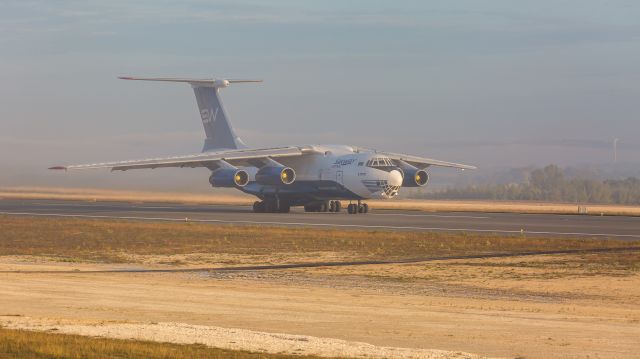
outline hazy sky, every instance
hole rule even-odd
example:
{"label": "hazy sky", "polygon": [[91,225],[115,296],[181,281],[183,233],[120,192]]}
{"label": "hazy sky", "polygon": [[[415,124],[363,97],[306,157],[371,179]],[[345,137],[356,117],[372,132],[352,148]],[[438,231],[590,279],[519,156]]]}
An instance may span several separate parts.
{"label": "hazy sky", "polygon": [[640,163],[640,1],[553,0],[534,1],[208,1],[58,1],[0,0],[0,163],[6,171],[17,168],[34,171],[50,164],[123,159],[196,152],[201,148],[203,133],[191,88],[178,84],[130,83],[115,79],[119,75],[264,78],[262,85],[238,85],[223,91],[225,105],[239,134],[248,144],[257,146],[304,143],[347,143],[488,166],[504,165],[601,163],[610,161],[612,138],[620,137],[620,160]]}

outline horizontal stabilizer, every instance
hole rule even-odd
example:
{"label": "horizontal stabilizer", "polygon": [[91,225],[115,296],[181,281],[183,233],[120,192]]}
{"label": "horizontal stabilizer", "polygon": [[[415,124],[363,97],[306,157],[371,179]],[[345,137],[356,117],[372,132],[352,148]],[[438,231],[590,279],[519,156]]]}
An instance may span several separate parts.
{"label": "horizontal stabilizer", "polygon": [[263,82],[263,80],[253,79],[213,79],[179,78],[150,77],[136,77],[122,76],[118,79],[129,80],[147,81],[170,82],[177,82],[188,83],[195,87],[218,87],[216,88],[226,87],[230,84],[235,83],[258,83]]}

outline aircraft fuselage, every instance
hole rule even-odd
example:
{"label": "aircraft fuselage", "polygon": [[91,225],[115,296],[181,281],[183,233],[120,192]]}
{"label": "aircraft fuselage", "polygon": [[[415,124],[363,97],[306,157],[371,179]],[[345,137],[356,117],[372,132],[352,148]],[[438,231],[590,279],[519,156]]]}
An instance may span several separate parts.
{"label": "aircraft fuselage", "polygon": [[346,200],[379,199],[388,199],[396,196],[403,182],[403,174],[401,169],[392,165],[391,161],[385,156],[368,150],[357,150],[350,146],[330,145],[314,146],[315,154],[305,156],[280,159],[279,162],[295,171],[296,179],[292,184],[264,185],[256,182],[253,178],[257,169],[243,168],[250,173],[251,179],[247,185],[238,189],[246,193],[252,194],[262,199],[273,197],[285,199],[293,205],[303,205],[307,202],[342,199]]}

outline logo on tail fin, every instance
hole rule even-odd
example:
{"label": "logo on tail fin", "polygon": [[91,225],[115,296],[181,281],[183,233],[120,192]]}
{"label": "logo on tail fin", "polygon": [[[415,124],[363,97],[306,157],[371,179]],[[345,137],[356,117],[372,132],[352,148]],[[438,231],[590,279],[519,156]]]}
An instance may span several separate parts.
{"label": "logo on tail fin", "polygon": [[211,109],[205,108],[200,111],[203,124],[206,124],[215,122],[218,113],[219,107],[215,107],[217,108],[213,114],[210,110]]}

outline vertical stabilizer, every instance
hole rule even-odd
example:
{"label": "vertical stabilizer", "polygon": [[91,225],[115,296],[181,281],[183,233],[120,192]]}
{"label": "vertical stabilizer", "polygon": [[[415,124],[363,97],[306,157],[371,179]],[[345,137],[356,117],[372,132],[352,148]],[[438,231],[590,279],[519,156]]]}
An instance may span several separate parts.
{"label": "vertical stabilizer", "polygon": [[195,85],[193,87],[206,136],[203,148],[203,152],[221,149],[234,149],[245,148],[246,146],[242,141],[235,133],[220,99],[219,88],[215,87],[203,87]]}
{"label": "vertical stabilizer", "polygon": [[206,136],[202,152],[226,149],[238,149],[247,147],[235,133],[226,112],[223,107],[219,92],[221,88],[227,88],[231,83],[262,82],[261,80],[227,80],[205,79],[171,78],[152,78],[130,77],[120,77],[120,79],[133,80],[153,81],[176,82],[182,82],[189,83],[193,88],[195,94]]}

